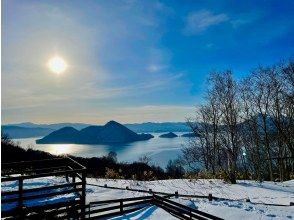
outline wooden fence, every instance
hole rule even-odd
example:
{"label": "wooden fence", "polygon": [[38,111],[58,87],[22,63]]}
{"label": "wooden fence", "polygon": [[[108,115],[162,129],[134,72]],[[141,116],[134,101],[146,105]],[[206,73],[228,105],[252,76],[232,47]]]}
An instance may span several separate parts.
{"label": "wooden fence", "polygon": [[176,202],[169,199],[169,198],[174,195],[160,196],[154,194],[151,196],[147,196],[131,198],[108,200],[93,202],[89,203],[86,207],[86,218],[93,219],[106,219],[112,217],[119,216],[127,213],[134,212],[147,207],[154,205],[163,209],[168,212],[172,215],[180,219],[190,219],[213,220],[220,220],[221,218],[212,215],[189,207]]}
{"label": "wooden fence", "polygon": [[[2,183],[12,185],[17,184],[16,190],[10,191],[1,191],[1,200],[2,206],[6,209],[1,211],[2,217],[16,219],[14,218],[24,219],[24,215],[26,219],[35,218],[44,218],[46,219],[58,216],[65,218],[72,217],[77,218],[85,216],[85,200],[86,196],[85,192],[86,182],[86,168],[70,158],[56,158],[58,159],[53,159],[30,161],[26,161],[10,163],[2,163],[1,178]],[[56,185],[33,188],[24,188],[24,181],[28,181],[31,179],[41,178],[51,176],[65,176],[67,181]],[[54,202],[48,202],[52,197],[61,196],[61,199]],[[64,197],[64,195],[73,195],[70,197]]]}

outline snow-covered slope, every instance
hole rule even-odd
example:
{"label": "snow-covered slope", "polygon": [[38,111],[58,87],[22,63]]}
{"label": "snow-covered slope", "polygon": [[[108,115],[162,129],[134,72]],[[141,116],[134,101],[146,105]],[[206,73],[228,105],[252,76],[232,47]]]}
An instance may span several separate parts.
{"label": "snow-covered slope", "polygon": [[[192,195],[207,195],[211,193],[215,196],[230,199],[232,200],[221,200],[209,202],[207,199],[185,198],[174,199],[175,201],[214,215],[227,219],[294,219],[294,206],[274,206],[258,204],[253,203],[263,203],[287,205],[291,202],[294,202],[294,180],[282,183],[275,183],[269,182],[259,183],[252,181],[238,181],[238,184],[233,185],[225,183],[220,180],[170,180],[148,181],[114,180],[87,178],[87,184],[104,185],[126,188],[127,185],[130,188],[158,191],[170,193],[177,191],[181,194]],[[121,198],[144,196],[148,194],[130,191],[104,188],[92,185],[87,185],[86,191],[87,197],[87,202]],[[114,219],[175,219],[175,218],[156,206],[151,206],[143,209]],[[64,181],[64,178],[59,177],[31,180],[26,183],[26,188],[30,188],[56,184]],[[13,190],[17,185],[16,183],[11,185],[6,185],[2,182],[2,191]],[[244,202],[248,198],[253,202]]]}
{"label": "snow-covered slope", "polygon": [[[287,205],[294,201],[294,180],[281,183],[266,182],[260,183],[253,181],[238,181],[238,184],[231,184],[225,183],[221,180],[184,180],[180,179],[172,180],[144,181],[120,180],[94,179],[88,179],[88,183],[90,183],[104,186],[105,183],[109,186],[128,188],[150,190],[171,193],[178,191],[179,194],[194,195],[203,195],[207,196],[211,192],[213,196],[230,199],[232,200],[223,200],[210,202],[206,199],[184,198],[174,199],[178,202],[211,214],[227,219],[294,219],[294,206],[290,207],[264,205],[260,204],[252,204],[255,203],[278,204]],[[93,193],[96,194],[103,195],[102,199],[110,198],[127,197],[131,194],[135,196],[143,195],[139,193],[122,190],[103,189],[103,188],[96,189],[92,186]],[[150,214],[150,218],[145,219],[159,219],[154,215],[158,216],[158,211],[164,215],[164,210],[159,210]],[[139,219],[139,215],[138,218],[133,217],[130,219]],[[245,202],[249,198],[251,202]]]}

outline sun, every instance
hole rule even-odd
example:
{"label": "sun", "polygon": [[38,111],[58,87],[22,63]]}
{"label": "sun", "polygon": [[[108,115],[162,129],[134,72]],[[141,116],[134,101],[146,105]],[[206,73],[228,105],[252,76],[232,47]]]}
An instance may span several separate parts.
{"label": "sun", "polygon": [[54,56],[56,57],[52,57],[48,62],[48,66],[50,70],[54,73],[59,74],[63,73],[67,68],[67,65],[64,59],[58,56]]}

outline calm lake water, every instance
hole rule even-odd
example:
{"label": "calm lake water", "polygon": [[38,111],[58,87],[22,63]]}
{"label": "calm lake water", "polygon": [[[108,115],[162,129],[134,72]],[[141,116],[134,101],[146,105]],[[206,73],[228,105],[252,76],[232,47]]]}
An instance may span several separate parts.
{"label": "calm lake water", "polygon": [[[163,133],[151,133],[155,137],[146,141],[142,141],[112,146],[106,145],[88,145],[66,144],[36,144],[35,141],[37,138],[15,139],[14,141],[19,142],[21,147],[26,148],[30,147],[31,148],[48,152],[55,155],[68,154],[76,156],[87,157],[100,157],[106,155],[111,151],[115,151],[117,154],[118,161],[123,162],[128,162],[137,161],[141,156],[146,155],[151,158],[151,163],[165,168],[167,164],[170,159],[176,159],[181,152],[181,149],[188,145],[189,138],[185,137],[167,138],[158,138]],[[177,135],[182,135],[183,133],[178,132]]]}

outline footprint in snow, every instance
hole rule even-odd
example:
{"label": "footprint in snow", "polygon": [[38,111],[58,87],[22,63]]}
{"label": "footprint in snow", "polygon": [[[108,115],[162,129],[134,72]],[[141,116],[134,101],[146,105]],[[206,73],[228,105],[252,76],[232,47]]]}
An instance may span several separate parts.
{"label": "footprint in snow", "polygon": [[277,216],[273,214],[269,214],[265,216],[271,217],[275,217]]}
{"label": "footprint in snow", "polygon": [[261,209],[260,208],[257,212],[261,214],[265,213],[265,211]]}
{"label": "footprint in snow", "polygon": [[255,209],[251,206],[247,206],[249,207],[245,208],[246,211],[251,211]]}
{"label": "footprint in snow", "polygon": [[90,188],[86,188],[86,193],[93,193],[94,191],[94,190]]}
{"label": "footprint in snow", "polygon": [[238,203],[236,204],[227,202],[223,202],[223,204],[227,205],[229,207],[241,208],[242,206],[242,204]]}

